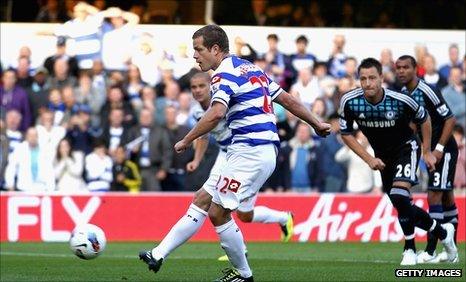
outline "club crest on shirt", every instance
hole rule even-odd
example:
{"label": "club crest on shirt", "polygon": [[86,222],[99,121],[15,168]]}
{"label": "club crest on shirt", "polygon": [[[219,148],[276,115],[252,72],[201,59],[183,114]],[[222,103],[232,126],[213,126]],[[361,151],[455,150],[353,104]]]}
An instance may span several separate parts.
{"label": "club crest on shirt", "polygon": [[391,120],[393,120],[395,117],[395,112],[391,111],[387,111],[385,114],[386,119]]}

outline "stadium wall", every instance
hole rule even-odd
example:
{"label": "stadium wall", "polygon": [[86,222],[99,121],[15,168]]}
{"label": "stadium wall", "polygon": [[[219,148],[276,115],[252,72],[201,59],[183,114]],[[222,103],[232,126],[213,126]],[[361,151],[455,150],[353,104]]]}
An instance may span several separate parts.
{"label": "stadium wall", "polygon": [[[159,241],[185,212],[191,202],[193,193],[148,193],[131,195],[126,193],[89,194],[83,195],[54,195],[42,194],[38,195],[10,192],[0,194],[0,241],[20,242],[31,241],[56,242],[67,241],[75,224],[89,222],[100,226],[105,232],[109,241]],[[313,241],[340,241],[367,242],[371,241],[388,242],[399,241],[404,238],[394,210],[387,196],[335,194],[310,194],[306,195],[285,193],[287,194],[260,194],[256,205],[265,205],[276,209],[292,211],[295,217],[295,234],[293,240],[302,242]],[[247,241],[279,241],[280,231],[278,225],[267,227],[262,224],[245,224],[236,219]],[[462,242],[466,240],[466,231],[464,218],[466,218],[465,195],[455,197],[459,213],[460,223],[458,230],[458,241]],[[208,220],[193,240],[198,241],[216,241],[218,237]],[[416,194],[413,199],[417,205],[427,209],[427,203],[425,194]],[[426,232],[416,229],[418,241],[426,241]]]}
{"label": "stadium wall", "polygon": [[[268,34],[275,33],[280,37],[279,49],[286,54],[291,54],[295,52],[295,39],[303,33],[310,39],[308,51],[316,55],[318,59],[323,61],[327,60],[332,49],[334,35],[343,34],[346,38],[345,53],[358,59],[358,61],[369,56],[379,58],[381,50],[385,48],[390,48],[395,59],[404,54],[414,55],[414,46],[419,45],[426,45],[429,51],[436,58],[438,67],[448,62],[448,48],[451,43],[458,43],[460,55],[465,54],[465,41],[466,35],[464,30],[430,30],[339,28],[263,27],[240,26],[223,26],[230,37],[230,49],[234,51],[233,42],[235,37],[240,36],[260,53],[265,52],[268,48],[266,38]],[[26,45],[34,48],[32,54],[32,65],[36,66],[44,61],[46,57],[52,55],[55,50],[56,40],[54,36],[38,35],[42,34],[53,34],[59,24],[4,23],[0,23],[0,32],[2,39],[0,43],[1,54],[0,58],[4,68],[16,63],[19,48]],[[192,43],[191,38],[193,32],[201,26],[195,25],[137,25],[134,30],[135,35],[146,33],[153,34],[156,49],[162,49],[173,54],[177,53],[179,45],[184,44],[190,47]],[[73,52],[73,42],[70,40],[68,51]],[[187,49],[192,53],[192,48]]]}

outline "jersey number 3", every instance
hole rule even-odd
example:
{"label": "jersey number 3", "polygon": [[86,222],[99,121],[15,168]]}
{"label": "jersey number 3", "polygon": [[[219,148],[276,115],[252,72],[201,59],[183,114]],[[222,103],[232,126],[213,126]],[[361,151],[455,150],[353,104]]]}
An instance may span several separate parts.
{"label": "jersey number 3", "polygon": [[265,75],[262,75],[258,76],[253,76],[249,78],[250,83],[253,85],[257,83],[260,85],[263,94],[264,100],[263,105],[263,109],[265,113],[273,113],[273,109],[271,101],[269,102],[268,85],[269,85],[268,80]]}

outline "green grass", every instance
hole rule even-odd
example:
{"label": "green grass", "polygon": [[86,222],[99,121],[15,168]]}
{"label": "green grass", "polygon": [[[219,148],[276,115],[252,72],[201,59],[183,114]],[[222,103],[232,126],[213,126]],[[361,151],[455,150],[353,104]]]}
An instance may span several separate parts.
{"label": "green grass", "polygon": [[[152,248],[153,243],[109,243],[104,253],[96,259],[87,261],[75,257],[68,248],[68,244],[58,243],[1,243],[0,248],[0,281],[211,281],[221,275],[221,270],[229,265],[227,262],[217,262],[217,257],[223,254],[218,243],[190,243],[181,247],[170,256],[157,274],[148,271],[146,266],[136,258],[139,250]],[[248,243],[249,259],[256,281],[390,281],[398,279],[394,276],[394,269],[399,268],[402,244],[398,243],[291,243],[287,244],[273,243]],[[462,269],[464,280],[465,270],[465,243],[458,245],[461,264],[421,265],[413,267],[418,269],[437,268]],[[450,278],[443,278],[444,282],[454,280]],[[422,248],[424,244],[418,244],[418,249]],[[439,279],[423,278],[431,281]]]}

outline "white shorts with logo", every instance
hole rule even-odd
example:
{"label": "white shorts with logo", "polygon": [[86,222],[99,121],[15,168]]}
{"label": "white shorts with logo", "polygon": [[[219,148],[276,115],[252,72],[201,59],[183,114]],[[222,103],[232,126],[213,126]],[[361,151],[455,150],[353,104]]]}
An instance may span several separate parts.
{"label": "white shorts with logo", "polygon": [[[221,157],[220,152],[209,178],[205,184],[204,189],[213,196],[212,201],[226,209],[235,210],[237,209],[244,212],[252,210],[256,200],[258,191],[273,172],[275,168],[277,152],[275,145],[271,144],[256,146],[252,146],[242,143],[237,143],[228,147],[228,151],[226,155],[226,161],[218,174],[216,168],[217,163],[221,163]],[[214,187],[212,184],[215,179]]]}

